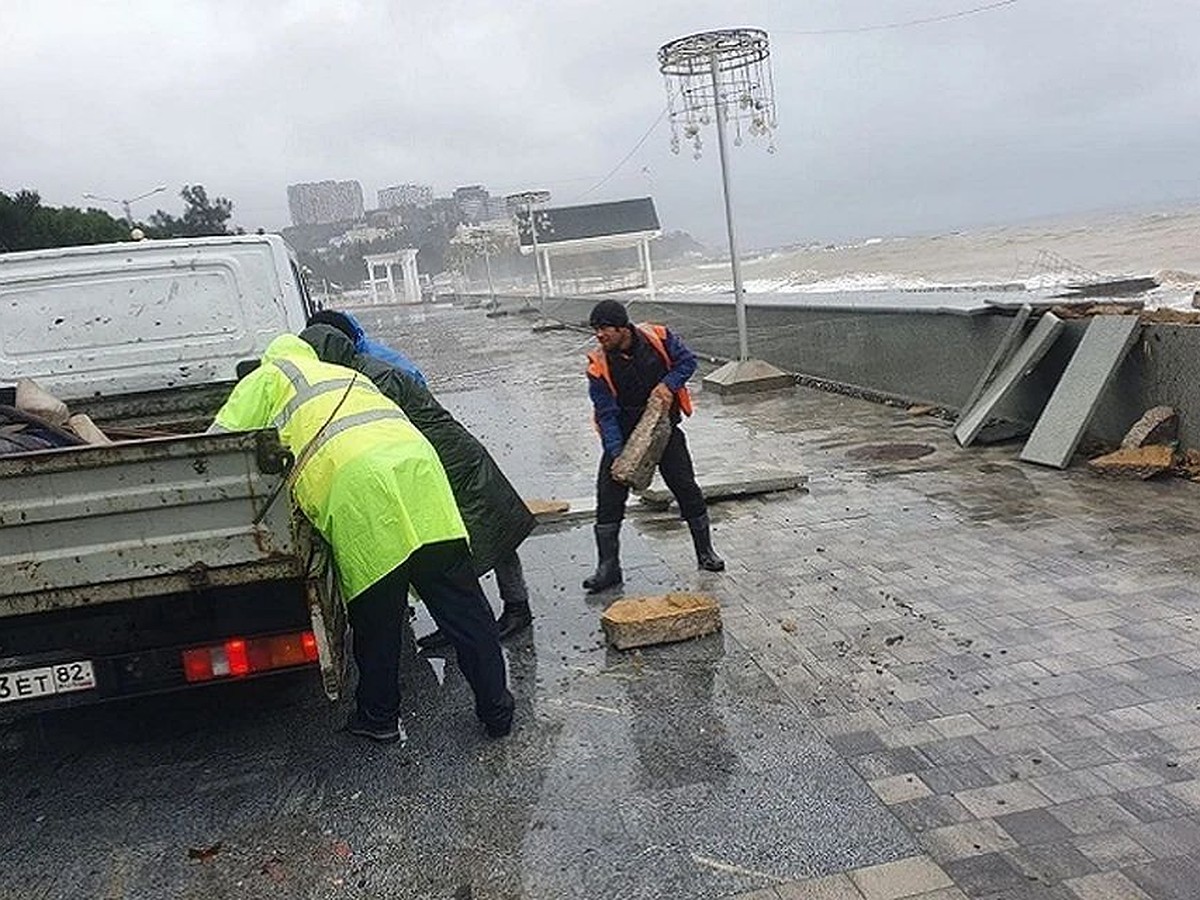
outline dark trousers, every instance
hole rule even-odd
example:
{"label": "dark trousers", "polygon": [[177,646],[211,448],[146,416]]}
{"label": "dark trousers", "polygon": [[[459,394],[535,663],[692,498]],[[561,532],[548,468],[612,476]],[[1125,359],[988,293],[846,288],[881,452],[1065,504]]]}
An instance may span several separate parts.
{"label": "dark trousers", "polygon": [[499,594],[505,606],[519,605],[528,605],[529,598],[527,585],[524,576],[521,561],[516,550],[512,550],[497,560],[493,569]]}
{"label": "dark trousers", "polygon": [[[666,485],[676,499],[682,519],[689,520],[705,513],[706,507],[702,492],[696,482],[693,465],[684,434],[678,427],[673,427],[670,437],[658,466]],[[611,476],[612,457],[606,452],[602,456],[597,477],[597,524],[613,524],[622,522],[629,490],[628,486],[614,481]]]}
{"label": "dark trousers", "polygon": [[514,701],[506,686],[506,674],[496,623],[476,577],[465,540],[428,544],[415,551],[408,560],[349,602],[348,613],[353,632],[353,646],[359,677],[356,697],[359,711],[369,720],[384,723],[396,722],[400,707],[399,675],[401,636],[410,583],[417,590],[435,622],[455,648],[458,666],[474,692],[477,717],[489,724],[501,723],[511,719]]}

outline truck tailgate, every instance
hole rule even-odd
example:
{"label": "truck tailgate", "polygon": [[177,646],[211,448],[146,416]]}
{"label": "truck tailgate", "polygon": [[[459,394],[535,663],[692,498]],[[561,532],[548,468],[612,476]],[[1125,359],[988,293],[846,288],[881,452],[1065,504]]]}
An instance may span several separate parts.
{"label": "truck tailgate", "polygon": [[305,575],[309,549],[307,530],[294,527],[288,496],[267,504],[286,476],[288,458],[274,431],[160,438],[0,457],[0,617],[223,585]]}

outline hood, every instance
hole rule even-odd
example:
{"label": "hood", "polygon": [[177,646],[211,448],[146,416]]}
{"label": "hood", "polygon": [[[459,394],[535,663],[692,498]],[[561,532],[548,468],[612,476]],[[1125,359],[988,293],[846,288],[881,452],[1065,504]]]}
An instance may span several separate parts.
{"label": "hood", "polygon": [[331,325],[315,324],[304,329],[299,336],[316,354],[322,361],[353,368],[353,359],[356,353],[354,344],[341,330]]}
{"label": "hood", "polygon": [[295,359],[317,361],[318,357],[313,347],[295,335],[289,333],[279,335],[270,342],[263,355],[262,360],[264,364],[270,363],[280,359]]}
{"label": "hood", "polygon": [[355,344],[360,345],[365,337],[365,331],[357,319],[350,313],[342,310],[341,313],[351,325],[355,331]]}

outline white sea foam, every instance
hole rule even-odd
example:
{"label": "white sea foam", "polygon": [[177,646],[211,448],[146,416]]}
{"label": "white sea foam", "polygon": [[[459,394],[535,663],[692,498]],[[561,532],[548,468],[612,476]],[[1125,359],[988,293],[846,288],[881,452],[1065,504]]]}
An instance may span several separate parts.
{"label": "white sea foam", "polygon": [[[1190,306],[1193,294],[1200,286],[1200,209],[1149,214],[1143,213],[1041,222],[927,236],[887,238],[875,237],[838,243],[806,242],[745,257],[742,266],[745,290],[752,295],[833,293],[864,293],[886,291],[955,291],[1023,287],[1046,295],[1070,285],[1122,278],[1155,276],[1162,286],[1143,296],[1147,306]],[[656,276],[661,292],[667,295],[730,295],[729,260],[711,260],[661,269]]]}

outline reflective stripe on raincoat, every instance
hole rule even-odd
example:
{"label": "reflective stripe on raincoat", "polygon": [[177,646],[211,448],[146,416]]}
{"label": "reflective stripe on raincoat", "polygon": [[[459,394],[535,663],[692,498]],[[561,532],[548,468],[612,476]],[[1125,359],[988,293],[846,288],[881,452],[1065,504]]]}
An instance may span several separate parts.
{"label": "reflective stripe on raincoat", "polygon": [[412,552],[425,544],[465,538],[467,534],[443,468],[433,448],[394,403],[382,395],[367,378],[352,370],[320,362],[311,346],[294,335],[280,335],[269,344],[260,367],[241,380],[215,418],[217,427],[232,431],[274,426],[297,461],[291,488],[295,502],[332,547],[345,600],[349,601],[408,559]]}

